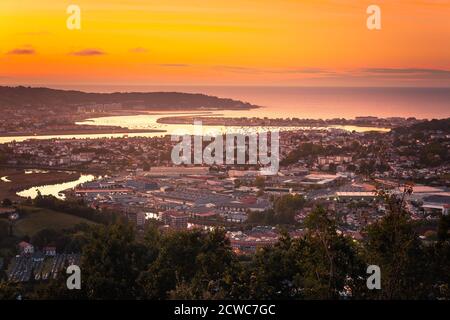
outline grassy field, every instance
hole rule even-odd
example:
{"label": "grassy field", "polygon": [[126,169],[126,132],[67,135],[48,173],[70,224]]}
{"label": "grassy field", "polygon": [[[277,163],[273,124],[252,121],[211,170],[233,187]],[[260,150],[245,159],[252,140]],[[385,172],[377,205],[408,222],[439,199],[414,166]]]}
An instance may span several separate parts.
{"label": "grassy field", "polygon": [[60,230],[69,228],[81,223],[96,224],[89,220],[64,213],[46,209],[30,207],[22,207],[22,211],[26,213],[14,224],[14,234],[19,237],[27,235],[32,236],[36,233],[44,229],[49,229]]}

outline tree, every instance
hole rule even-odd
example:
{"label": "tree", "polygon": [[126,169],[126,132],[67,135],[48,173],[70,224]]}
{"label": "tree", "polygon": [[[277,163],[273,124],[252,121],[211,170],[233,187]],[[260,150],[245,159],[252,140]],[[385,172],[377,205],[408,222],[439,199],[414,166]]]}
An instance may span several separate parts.
{"label": "tree", "polygon": [[11,282],[0,282],[0,301],[3,300],[15,300],[19,299],[22,295],[24,291],[21,285],[17,283]]}
{"label": "tree", "polygon": [[350,239],[338,234],[333,220],[328,217],[326,211],[320,207],[316,207],[306,221],[308,229],[303,237],[292,239],[285,232],[276,244],[260,249],[256,254],[249,268],[247,282],[249,299],[338,299],[344,291],[354,297],[361,297],[361,289],[365,283],[361,280],[364,273],[364,265],[359,254],[358,249]]}
{"label": "tree", "polygon": [[139,295],[139,289],[136,284],[136,281],[140,271],[144,268],[144,257],[145,248],[135,242],[135,236],[132,227],[129,225],[119,223],[108,226],[99,226],[94,228],[82,253],[82,288],[89,299],[133,299]]}
{"label": "tree", "polygon": [[428,247],[426,258],[430,263],[428,275],[430,275],[430,280],[432,284],[432,288],[433,298],[446,299],[446,300],[450,299],[450,237],[449,232],[450,216],[446,215],[442,215],[438,227],[438,240],[433,245]]}
{"label": "tree", "polygon": [[450,232],[449,234],[450,228],[450,215],[442,215],[439,221],[438,230],[438,232],[437,233],[439,242],[444,242],[450,240]]}
{"label": "tree", "polygon": [[39,231],[31,237],[31,241],[33,245],[39,248],[52,244],[52,245],[56,245],[57,249],[60,250],[64,248],[66,243],[70,241],[68,236],[64,233],[53,229],[44,229]]}
{"label": "tree", "polygon": [[9,237],[10,233],[10,225],[8,221],[0,220],[0,242],[8,237]]}
{"label": "tree", "polygon": [[318,206],[311,213],[304,222],[308,229],[303,250],[304,259],[301,262],[304,272],[303,284],[305,297],[315,299],[335,299],[344,294],[348,294],[354,297],[360,297],[363,284],[361,280],[364,273],[364,264],[359,254],[358,249],[350,238],[337,233],[337,228],[334,220],[329,217],[326,211],[323,207]]}
{"label": "tree", "polygon": [[287,299],[302,298],[302,293],[301,288],[294,286],[294,282],[299,278],[303,277],[303,273],[297,262],[302,259],[301,249],[303,245],[303,240],[292,240],[287,233],[281,237],[279,242],[272,246],[261,248],[255,255],[251,264],[246,271],[246,281],[247,293],[246,299]]}
{"label": "tree", "polygon": [[143,170],[146,171],[150,171],[151,167],[151,165],[147,162],[145,161],[143,164]]}
{"label": "tree", "polygon": [[64,269],[61,273],[59,273],[56,279],[51,279],[47,282],[36,283],[29,297],[30,299],[35,300],[84,300],[88,299],[87,295],[85,290],[69,290],[66,283],[68,275],[66,273]]}
{"label": "tree", "polygon": [[145,254],[145,258],[147,263],[151,263],[151,262],[155,261],[159,254],[163,239],[156,223],[152,223],[154,222],[150,220],[146,227],[144,238]]}
{"label": "tree", "polygon": [[360,173],[366,175],[366,176],[370,176],[372,174],[376,171],[375,166],[375,161],[373,160],[369,160],[371,161],[367,162],[363,160],[360,165],[359,170]]}
{"label": "tree", "polygon": [[146,271],[142,273],[139,281],[143,288],[145,298],[157,299],[189,296],[199,298],[208,296],[212,297],[220,291],[226,291],[221,287],[227,283],[223,278],[227,273],[234,262],[234,258],[228,241],[223,230],[216,229],[211,232],[193,231],[173,232],[163,236],[158,256]]}
{"label": "tree", "polygon": [[260,212],[252,211],[248,213],[247,220],[246,222],[252,224],[257,224],[272,225],[276,224],[275,215],[274,210],[270,209],[263,212]]}
{"label": "tree", "polygon": [[255,182],[254,182],[256,187],[257,187],[262,190],[264,190],[265,184],[265,178],[261,176],[257,176],[259,177],[256,177]]}
{"label": "tree", "polygon": [[315,157],[319,155],[323,155],[327,153],[323,146],[319,144],[309,143],[303,143],[296,149],[290,152],[280,163],[282,165],[288,165],[296,163],[300,160],[304,159],[311,160]]}
{"label": "tree", "polygon": [[367,239],[365,243],[365,253],[367,263],[371,265],[378,265],[381,270],[381,286],[382,290],[374,290],[372,294],[374,298],[385,299],[423,299],[431,292],[426,277],[427,264],[425,252],[412,223],[403,207],[403,200],[395,196],[381,192],[380,195],[386,202],[388,209],[388,213],[379,221],[367,227]]}
{"label": "tree", "polygon": [[274,206],[275,218],[275,222],[282,224],[290,224],[295,223],[295,216],[298,211],[304,206],[305,200],[303,196],[299,195],[295,195],[289,194],[290,195],[285,195],[275,200]]}
{"label": "tree", "polygon": [[448,148],[442,143],[437,142],[433,142],[424,146],[420,151],[420,160],[422,164],[428,167],[433,166],[437,166],[443,164],[444,162],[448,162],[449,158],[450,158]]}

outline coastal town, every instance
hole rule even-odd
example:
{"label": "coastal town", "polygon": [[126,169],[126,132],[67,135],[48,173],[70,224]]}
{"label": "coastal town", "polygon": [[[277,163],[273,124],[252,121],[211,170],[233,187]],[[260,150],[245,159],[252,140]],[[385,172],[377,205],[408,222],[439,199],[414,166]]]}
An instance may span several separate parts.
{"label": "coastal town", "polygon": [[[275,175],[262,175],[260,165],[217,164],[211,165],[173,165],[170,153],[175,143],[168,136],[89,139],[63,139],[14,141],[0,145],[2,166],[18,172],[27,172],[30,179],[37,174],[43,176],[58,173],[70,173],[72,179],[89,174],[89,180],[53,194],[35,180],[33,188],[39,190],[39,196],[51,194],[67,201],[79,201],[98,212],[116,212],[142,232],[148,224],[157,225],[162,231],[195,229],[210,230],[217,227],[225,229],[233,249],[237,255],[252,255],[260,248],[276,243],[282,231],[287,231],[293,239],[305,233],[304,219],[319,204],[325,208],[337,223],[339,232],[360,242],[364,237],[364,228],[384,216],[387,208],[376,192],[381,189],[402,195],[407,185],[414,191],[406,197],[406,209],[413,220],[422,222],[420,238],[424,241],[432,241],[436,235],[436,224],[440,217],[449,213],[450,201],[450,165],[449,161],[450,137],[449,130],[421,128],[419,122],[411,127],[398,127],[388,132],[359,132],[340,129],[301,129],[280,132],[280,169]],[[36,249],[28,236],[17,243],[17,256],[1,263],[9,279],[17,281],[39,280],[57,276],[65,261],[79,260],[79,252],[69,252],[63,247],[56,248],[55,243],[42,243],[42,247]],[[2,196],[10,204],[1,208],[0,219],[8,221],[12,231],[28,215],[20,208],[25,203],[31,203],[33,199],[8,193]],[[294,210],[287,215],[280,206],[282,199],[297,202]],[[9,186],[14,183],[5,175],[0,183]]]}
{"label": "coastal town", "polygon": [[[50,314],[49,301],[99,305],[99,315],[138,312],[159,319],[252,318],[286,320],[311,308],[311,314],[357,315],[354,308],[360,303],[373,315],[387,315],[382,302],[414,302],[400,305],[402,314],[435,311],[450,300],[450,90],[450,1],[292,1],[202,1],[84,0],[69,2],[50,0],[0,0],[2,41],[0,67],[0,304],[11,305],[11,313]],[[92,315],[90,309],[71,307],[56,315]],[[132,302],[134,308],[122,308],[120,301]],[[429,308],[423,308],[424,301],[433,301]],[[102,301],[114,301],[111,308]]]}

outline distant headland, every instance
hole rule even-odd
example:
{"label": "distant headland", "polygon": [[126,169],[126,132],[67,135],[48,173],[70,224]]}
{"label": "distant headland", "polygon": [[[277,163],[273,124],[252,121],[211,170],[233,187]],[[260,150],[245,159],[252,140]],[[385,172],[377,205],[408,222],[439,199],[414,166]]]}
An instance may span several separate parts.
{"label": "distant headland", "polygon": [[0,86],[0,107],[44,107],[48,108],[57,107],[58,110],[66,108],[80,107],[81,108],[94,108],[99,110],[108,111],[116,109],[164,110],[246,110],[260,107],[246,102],[225,98],[221,98],[198,93],[166,92],[130,92],[96,93],[68,90],[63,90],[40,87],[23,87],[25,86],[12,87]]}

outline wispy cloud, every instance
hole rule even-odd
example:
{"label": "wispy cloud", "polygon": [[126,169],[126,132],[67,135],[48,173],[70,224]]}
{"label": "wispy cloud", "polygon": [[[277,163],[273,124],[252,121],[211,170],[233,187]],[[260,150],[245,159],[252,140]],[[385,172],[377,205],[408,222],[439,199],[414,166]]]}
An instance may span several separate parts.
{"label": "wispy cloud", "polygon": [[365,68],[360,70],[363,71],[361,72],[376,74],[399,74],[397,75],[404,74],[428,75],[449,75],[450,77],[450,70],[438,69],[416,68]]}
{"label": "wispy cloud", "polygon": [[83,50],[72,52],[71,51],[70,55],[77,56],[99,56],[107,54],[103,51],[98,49],[83,49]]}
{"label": "wispy cloud", "polygon": [[191,66],[189,64],[175,63],[170,63],[166,64],[158,64],[158,66],[163,67],[187,67]]}
{"label": "wispy cloud", "polygon": [[232,72],[241,73],[247,73],[251,74],[252,73],[256,74],[258,73],[262,73],[262,70],[256,68],[239,66],[225,65],[217,65],[219,66],[215,66],[212,68],[219,70]]}
{"label": "wispy cloud", "polygon": [[267,72],[271,73],[292,74],[313,74],[322,75],[335,74],[333,73],[335,72],[324,69],[318,68],[290,68],[286,69],[282,69],[268,70]]}
{"label": "wispy cloud", "polygon": [[130,49],[130,52],[135,53],[147,53],[148,51],[148,49],[141,47],[138,47]]}
{"label": "wispy cloud", "polygon": [[213,67],[216,69],[233,72],[240,73],[246,73],[261,74],[265,73],[270,74],[302,74],[321,75],[325,75],[334,74],[334,72],[325,69],[309,67],[301,68],[275,68],[271,69],[247,67],[226,65],[221,65]]}
{"label": "wispy cloud", "polygon": [[32,55],[36,54],[36,53],[35,49],[30,46],[26,46],[21,48],[16,48],[9,51],[7,54],[14,55]]}

